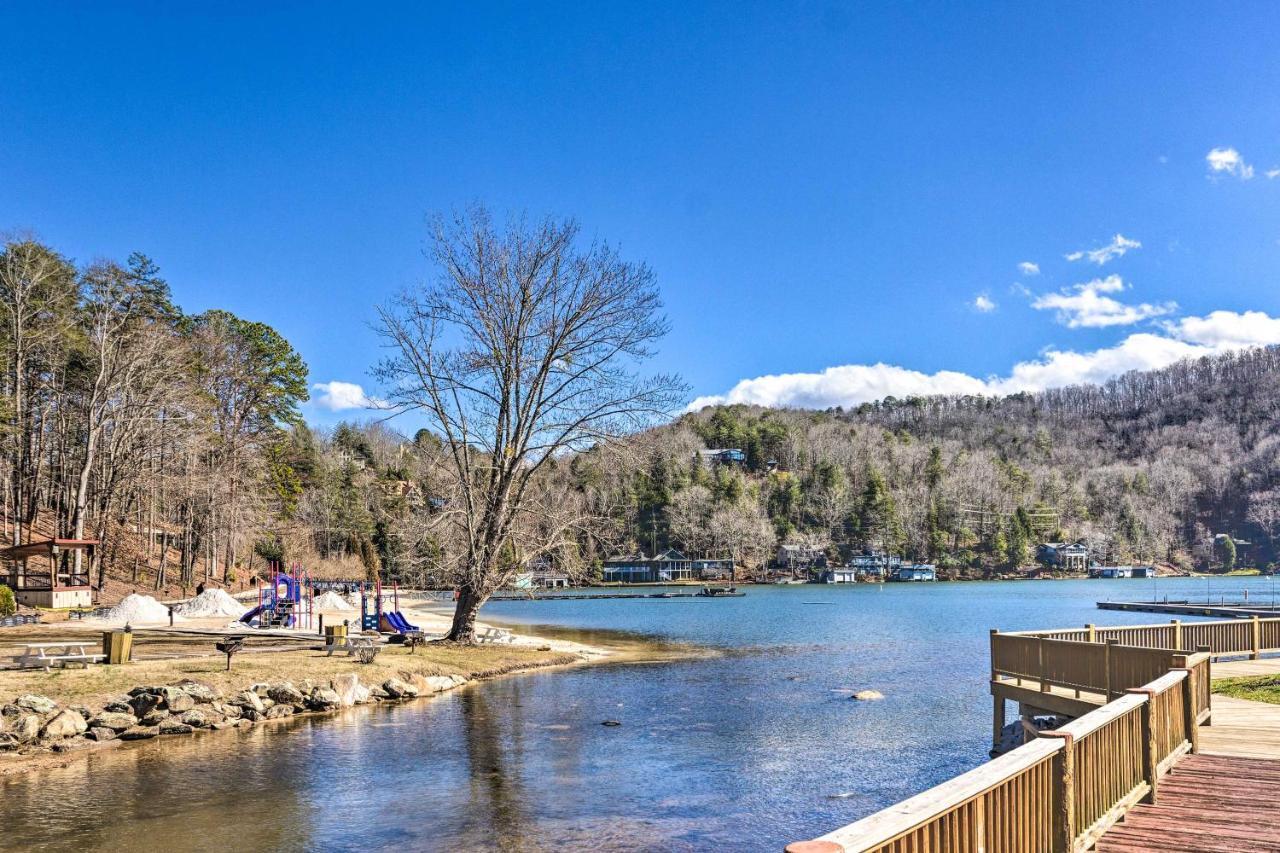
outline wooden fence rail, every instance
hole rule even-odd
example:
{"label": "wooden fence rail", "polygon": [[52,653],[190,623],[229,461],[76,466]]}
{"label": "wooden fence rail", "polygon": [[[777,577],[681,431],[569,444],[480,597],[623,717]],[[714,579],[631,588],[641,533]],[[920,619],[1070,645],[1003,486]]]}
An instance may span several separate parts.
{"label": "wooden fence rail", "polygon": [[1103,643],[1112,639],[1123,645],[1184,651],[1198,651],[1204,646],[1215,656],[1248,654],[1255,658],[1266,652],[1280,652],[1280,618],[1264,618],[1253,616],[1249,618],[1199,622],[1183,622],[1179,620],[1159,624],[1105,627],[1064,628],[1038,631],[1010,632],[1003,635],[1072,641]]}
{"label": "wooden fence rail", "polygon": [[[1168,650],[1082,642],[1021,636],[1033,642],[1016,642],[1013,635],[992,635],[1010,637],[1003,663],[1016,669],[1042,664],[1044,650],[1050,650],[1051,667],[1068,666],[1057,659],[1058,650],[1097,655],[1080,646],[1102,648],[1118,663],[1113,672],[1133,674],[1145,671],[1155,662],[1166,661],[1165,671],[1141,685],[1123,689],[1121,696],[1064,726],[923,793],[816,839],[789,844],[787,853],[1020,853],[1025,850],[1076,853],[1087,849],[1135,803],[1157,801],[1160,780],[1185,753],[1198,751],[1197,708],[1208,699],[1209,654],[1184,655]],[[1064,679],[1095,680],[1100,671],[1090,665],[1069,672]],[[1163,651],[1165,657],[1145,653]]]}

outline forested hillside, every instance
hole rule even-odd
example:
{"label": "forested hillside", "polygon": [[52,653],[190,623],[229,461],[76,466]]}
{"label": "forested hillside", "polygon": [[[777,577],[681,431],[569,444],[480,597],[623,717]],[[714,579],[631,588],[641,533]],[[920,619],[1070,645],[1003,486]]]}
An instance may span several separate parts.
{"label": "forested hillside", "polygon": [[[1280,529],[1280,351],[1265,348],[1120,377],[1102,387],[1078,387],[1004,398],[890,398],[849,411],[799,411],[720,406],[689,414],[609,447],[554,458],[539,489],[556,537],[534,552],[509,547],[512,566],[542,555],[570,571],[590,574],[610,554],[675,546],[695,555],[731,555],[750,568],[769,558],[779,543],[807,543],[839,560],[871,547],[978,573],[1029,565],[1038,541],[1084,539],[1100,559],[1224,567],[1270,564]],[[17,240],[0,251],[0,397],[4,538],[12,543],[50,535],[101,539],[97,576],[162,589],[189,587],[201,580],[240,584],[269,560],[299,561],[322,573],[352,577],[380,571],[410,583],[448,583],[445,557],[458,549],[441,520],[459,511],[435,436],[422,430],[409,437],[373,420],[320,431],[304,424],[299,405],[307,399],[307,368],[300,355],[271,327],[218,309],[187,315],[174,302],[167,283],[146,256],[78,265],[34,240]],[[742,463],[703,462],[699,449],[742,449]]]}
{"label": "forested hillside", "polygon": [[[1265,564],[1275,559],[1275,535],[1280,532],[1280,350],[1258,349],[1121,377],[1102,386],[1075,387],[997,399],[976,397],[890,398],[849,411],[802,412],[736,407],[708,408],[642,438],[646,465],[631,478],[602,486],[629,495],[628,531],[637,543],[670,542],[696,550],[728,546],[738,530],[755,530],[751,547],[762,552],[771,542],[764,527],[780,541],[806,541],[835,553],[878,547],[948,566],[995,568],[1028,565],[1038,541],[1083,539],[1099,558],[1120,561],[1159,561],[1225,568],[1236,563]],[[745,450],[746,465],[705,468],[691,461],[696,447]]]}

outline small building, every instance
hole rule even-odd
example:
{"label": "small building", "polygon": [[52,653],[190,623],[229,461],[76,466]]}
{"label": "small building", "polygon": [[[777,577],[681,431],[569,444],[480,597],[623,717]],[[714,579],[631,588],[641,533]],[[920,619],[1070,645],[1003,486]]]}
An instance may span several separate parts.
{"label": "small building", "polygon": [[706,465],[727,464],[743,464],[747,461],[745,452],[737,448],[717,448],[715,449],[704,449],[696,451],[694,455],[695,459]]}
{"label": "small building", "polygon": [[[98,541],[55,538],[8,548],[0,552],[0,559],[10,563],[7,581],[18,603],[33,607],[64,608],[92,606],[92,588],[90,582],[90,566]],[[78,570],[75,565],[76,551],[83,555]],[[33,569],[28,563],[34,558],[38,560],[37,568]]]}
{"label": "small building", "polygon": [[641,583],[667,582],[694,579],[693,561],[675,549],[671,549],[653,557],[647,557],[640,553],[628,556],[611,558],[604,561],[603,570],[603,579],[610,582]]}
{"label": "small building", "polygon": [[912,564],[900,566],[892,577],[895,581],[908,582],[923,582],[936,581],[936,568],[930,564]]}
{"label": "small building", "polygon": [[817,581],[824,584],[849,583],[855,583],[857,580],[857,571],[851,567],[829,567],[819,573]]}
{"label": "small building", "polygon": [[1102,566],[1089,571],[1092,577],[1106,579],[1129,578],[1151,578],[1156,576],[1155,566],[1139,566],[1125,565],[1123,566]]}
{"label": "small building", "polygon": [[1083,571],[1088,568],[1089,550],[1087,546],[1080,542],[1073,543],[1044,543],[1038,546],[1036,556],[1037,561],[1048,567],[1068,571]]}
{"label": "small building", "polygon": [[734,576],[734,563],[732,559],[724,558],[712,558],[710,559],[697,559],[692,561],[693,577],[702,580],[716,580],[729,579]]}

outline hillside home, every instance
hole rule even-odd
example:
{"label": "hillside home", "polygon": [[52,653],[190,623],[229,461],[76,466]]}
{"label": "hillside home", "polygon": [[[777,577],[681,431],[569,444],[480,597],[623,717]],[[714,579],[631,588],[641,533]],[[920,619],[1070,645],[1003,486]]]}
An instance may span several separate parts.
{"label": "hillside home", "polygon": [[1087,546],[1080,542],[1073,543],[1044,543],[1038,546],[1036,556],[1037,561],[1048,567],[1068,571],[1082,571],[1088,568],[1089,552]]}

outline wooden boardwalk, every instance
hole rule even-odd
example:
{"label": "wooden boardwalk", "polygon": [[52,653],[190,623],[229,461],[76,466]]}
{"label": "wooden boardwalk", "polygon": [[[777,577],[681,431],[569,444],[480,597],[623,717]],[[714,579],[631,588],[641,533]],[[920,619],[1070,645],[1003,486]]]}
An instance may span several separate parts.
{"label": "wooden boardwalk", "polygon": [[1122,822],[1110,828],[1097,843],[1097,853],[1138,853],[1145,850],[1166,853],[1242,853],[1246,851],[1280,851],[1280,815],[1273,809],[1280,800],[1280,761],[1199,754],[1185,756],[1159,784],[1157,804],[1142,804],[1131,809]]}

